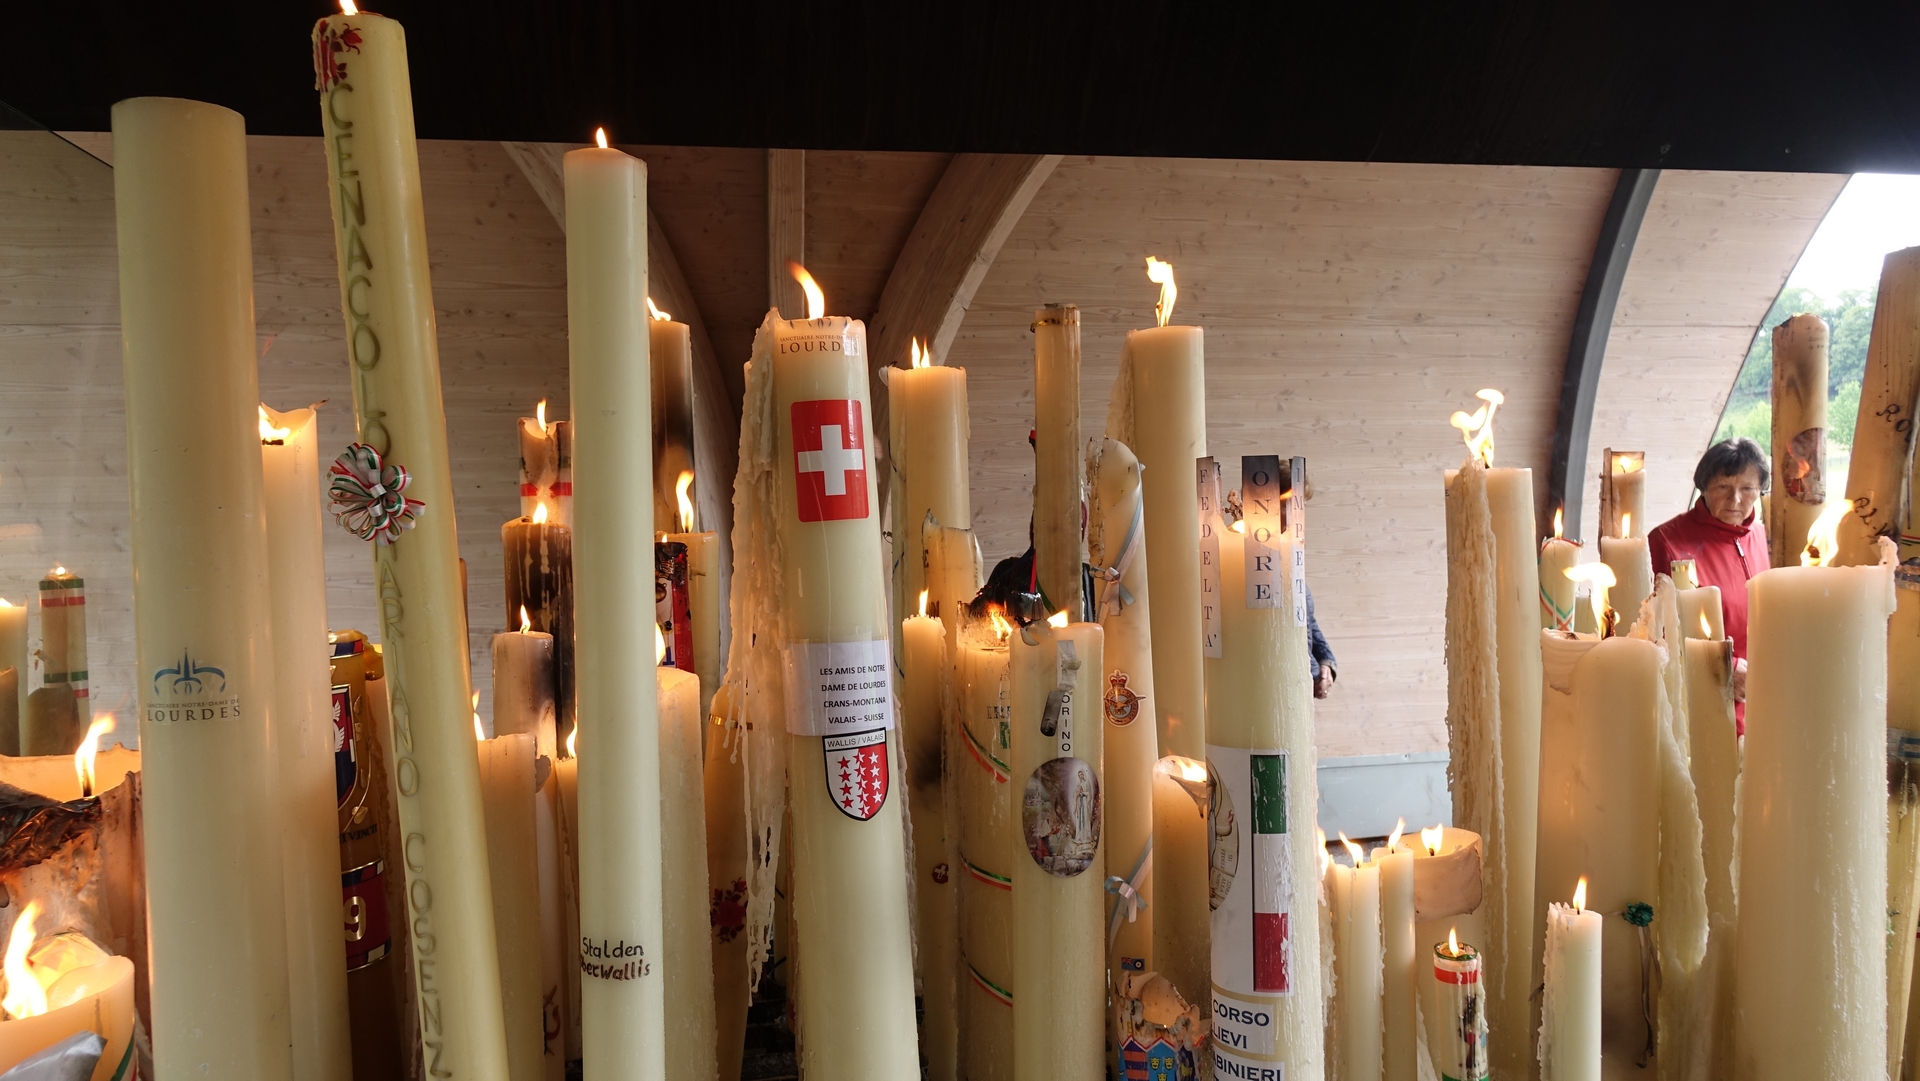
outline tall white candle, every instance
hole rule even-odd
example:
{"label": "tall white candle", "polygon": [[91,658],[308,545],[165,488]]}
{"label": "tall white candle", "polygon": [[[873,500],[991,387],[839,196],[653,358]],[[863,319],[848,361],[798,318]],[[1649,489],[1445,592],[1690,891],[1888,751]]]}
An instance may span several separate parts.
{"label": "tall white candle", "polygon": [[915,921],[924,1014],[922,1039],[931,1076],[946,1081],[957,1076],[957,889],[948,866],[947,821],[943,774],[943,700],[946,687],[946,630],[939,619],[916,615],[904,620],[903,682],[901,700],[914,847]]}
{"label": "tall white candle", "polygon": [[1686,641],[1690,765],[1702,821],[1702,851],[1710,934],[1701,971],[1707,975],[1696,993],[1712,996],[1709,1049],[1716,1061],[1730,1062],[1734,950],[1737,915],[1733,882],[1737,783],[1740,767],[1740,748],[1731,693],[1732,640],[1695,640]]}
{"label": "tall white candle", "polygon": [[1601,950],[1603,915],[1584,909],[1585,879],[1579,881],[1572,906],[1553,901],[1548,907],[1544,958],[1545,977],[1539,1055],[1543,1081],[1600,1081],[1602,1074]]}
{"label": "tall white candle", "polygon": [[1012,859],[1017,854],[1018,810],[1012,799],[1010,780],[1010,657],[1005,619],[974,620],[962,633],[954,669],[955,690],[960,712],[955,724],[955,782],[960,823],[956,873],[961,884],[961,1058],[966,1077],[983,1081],[1002,1081],[1012,1076],[1013,1047],[1011,923]]}
{"label": "tall white candle", "polygon": [[422,503],[411,530],[371,546],[381,606],[386,685],[392,706],[396,803],[402,831],[413,971],[423,1059],[457,1075],[492,1081],[507,1071],[478,768],[472,745],[469,662],[455,512],[404,31],[395,20],[363,12],[328,16],[315,25],[313,34],[347,349],[359,441],[411,476],[404,495]]}
{"label": "tall white candle", "polygon": [[1372,852],[1371,861],[1380,867],[1383,956],[1383,1073],[1386,1081],[1414,1081],[1418,1076],[1418,994],[1419,978],[1415,910],[1415,870],[1413,850],[1396,832],[1395,843]]}
{"label": "tall white candle", "polygon": [[673,989],[666,1003],[666,1061],[668,1078],[712,1078],[716,1071],[716,1004],[710,928],[704,786],[702,769],[704,722],[699,710],[700,682],[694,674],[665,666],[658,671],[658,714],[660,719],[661,793],[663,831],[665,970],[673,974]]}
{"label": "tall white candle", "polygon": [[[1877,566],[1777,568],[1750,581],[1748,729],[1740,789],[1739,930],[1735,983],[1734,1073],[1756,1081],[1813,1076],[1858,1080],[1886,1076],[1886,932],[1885,734],[1886,626],[1894,605],[1890,542],[1884,542],[1885,560]],[[1795,994],[1779,994],[1781,975],[1791,973]]]}
{"label": "tall white candle", "polygon": [[286,875],[290,1015],[293,1027],[293,1055],[296,1081],[349,1081],[352,1066],[344,952],[341,947],[340,866],[325,573],[316,414],[311,408],[280,413],[262,406],[260,423],[275,672],[273,727],[278,766],[278,790],[285,806],[281,853]]}
{"label": "tall white candle", "polygon": [[501,972],[500,989],[511,1078],[536,1078],[543,1074],[545,1020],[542,1001],[539,890],[535,798],[535,736],[519,732],[476,741],[487,834],[496,944]]}
{"label": "tall white candle", "polygon": [[272,789],[277,771],[269,723],[274,675],[268,617],[270,599],[259,437],[244,125],[239,113],[178,98],[133,98],[113,107],[120,308],[126,390],[135,604],[155,1072],[228,1081],[285,1081],[292,1076],[282,864],[273,852],[283,818]]}
{"label": "tall white candle", "polygon": [[1340,1081],[1379,1081],[1383,1074],[1382,974],[1379,867],[1365,861],[1363,851],[1348,843],[1357,866],[1333,865],[1331,903],[1335,943],[1335,1015],[1341,1050]]}
{"label": "tall white candle", "polygon": [[646,168],[639,160],[605,146],[572,151],[565,156],[571,397],[583,407],[574,414],[573,567],[581,588],[575,598],[578,777],[582,1051],[592,1077],[665,1078],[665,994],[672,973],[663,971],[663,906],[660,747],[656,695],[658,669],[644,662],[655,649],[651,447],[651,418],[647,315],[635,301],[646,295]]}

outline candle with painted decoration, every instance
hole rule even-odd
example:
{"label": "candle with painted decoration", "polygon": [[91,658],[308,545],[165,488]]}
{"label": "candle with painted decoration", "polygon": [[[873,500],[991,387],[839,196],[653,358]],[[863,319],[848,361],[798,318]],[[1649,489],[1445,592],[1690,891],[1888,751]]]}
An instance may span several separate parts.
{"label": "candle with painted decoration", "polygon": [[297,1078],[319,1081],[348,1081],[352,1067],[345,962],[342,954],[336,778],[327,633],[326,590],[316,412],[310,408],[281,413],[261,405],[259,417],[271,602],[270,617],[276,677],[271,725],[278,770],[277,794],[283,815],[281,855],[285,872],[290,1002]]}
{"label": "candle with painted decoration", "polygon": [[[5,724],[5,715],[0,715],[0,756],[19,756],[19,721],[26,716],[28,695],[31,689],[29,678],[27,620],[28,609],[24,604],[16,605],[0,597],[0,670],[11,668],[14,672],[12,724]],[[8,708],[4,703],[0,703],[0,712]]]}
{"label": "candle with painted decoration", "polygon": [[[1739,824],[1739,938],[1735,974],[1734,1073],[1758,1081],[1795,1077],[1878,1078],[1886,1075],[1886,929],[1885,744],[1888,617],[1894,609],[1894,547],[1883,538],[1878,565],[1843,567],[1816,565],[1770,569],[1749,582],[1752,618],[1749,631],[1748,732],[1743,750]],[[1800,993],[1783,997],[1776,992],[1781,973],[1791,973]],[[1821,554],[1834,551],[1830,535],[1816,545]]]}
{"label": "candle with painted decoration", "polygon": [[720,628],[721,595],[718,534],[712,531],[697,531],[695,508],[690,494],[695,477],[691,471],[682,471],[674,485],[678,532],[667,534],[663,540],[685,544],[687,552],[692,653],[692,666],[676,665],[695,673],[699,677],[701,715],[705,715],[719,686],[724,659],[720,649]]}
{"label": "candle with painted decoration", "polygon": [[49,918],[44,904],[38,900],[28,901],[11,924],[5,956],[4,1020],[0,1020],[0,1071],[11,1071],[19,1064],[84,1032],[95,1033],[105,1044],[91,1071],[81,1075],[91,1081],[111,1081],[137,1073],[133,1040],[135,967],[129,959],[113,955],[80,933],[68,932],[36,937]]}
{"label": "candle with painted decoration", "polygon": [[266,722],[272,697],[267,549],[263,508],[244,125],[237,112],[183,99],[133,98],[113,107],[115,186],[134,568],[140,591],[135,620],[143,773],[143,814],[149,912],[155,1069],[160,1075],[273,1081],[292,1078],[282,873],[275,851],[281,822],[262,763],[274,761]]}
{"label": "candle with painted decoration", "polygon": [[[794,919],[802,961],[797,974],[802,1072],[827,1072],[852,1080],[902,1077],[919,1070],[901,802],[889,780],[893,720],[889,626],[871,445],[865,329],[857,319],[825,316],[825,299],[811,277],[796,265],[793,269],[808,297],[808,319],[773,321],[772,385],[779,501],[777,534],[786,556],[786,688],[794,852]],[[860,952],[841,948],[854,927],[863,938]]]}
{"label": "candle with painted decoration", "polygon": [[[484,810],[492,900],[495,914],[495,940],[501,974],[500,995],[504,1019],[510,1077],[530,1079],[541,1076],[544,1050],[544,1024],[539,876],[535,801],[536,739],[531,733],[515,733],[477,740],[477,756]],[[478,714],[474,718],[476,736],[480,735]]]}
{"label": "candle with painted decoration", "polygon": [[920,614],[903,620],[903,684],[901,698],[910,817],[914,837],[915,919],[924,1007],[922,1038],[931,1076],[946,1081],[957,1076],[956,885],[952,884],[948,866],[946,806],[943,772],[943,697],[946,686],[946,631],[941,621],[925,615],[927,590],[920,591]]}
{"label": "candle with painted decoration", "polygon": [[1543,1081],[1601,1081],[1602,1047],[1602,914],[1585,908],[1586,878],[1579,879],[1571,906],[1554,901],[1548,905],[1544,960],[1544,992],[1539,1054]]}
{"label": "candle with painted decoration", "polygon": [[582,752],[578,777],[582,1056],[626,1077],[665,1077],[666,983],[674,977],[663,969],[664,902],[658,668],[633,662],[651,654],[657,643],[652,535],[649,333],[635,299],[646,295],[646,166],[606,144],[604,132],[595,132],[599,147],[571,151],[562,159],[566,192],[570,376],[573,401],[592,405],[574,413],[574,566],[593,589],[576,594],[576,714]]}
{"label": "candle with painted decoration", "polygon": [[90,714],[87,636],[86,631],[86,594],[84,580],[61,567],[57,567],[40,581],[42,685],[49,687],[64,684],[76,700],[77,728],[82,731]]}
{"label": "candle with painted decoration", "polygon": [[1549,630],[1572,631],[1575,617],[1576,587],[1565,575],[1565,571],[1578,563],[1582,544],[1563,537],[1563,511],[1556,508],[1554,516],[1554,534],[1541,542],[1538,571],[1542,627]]}
{"label": "candle with painted decoration", "polygon": [[431,907],[410,911],[418,1009],[440,1021],[432,1049],[444,1071],[482,1078],[505,1076],[506,1054],[477,761],[470,743],[469,650],[458,555],[458,539],[404,30],[398,22],[367,12],[327,16],[316,23],[312,36],[329,177],[345,332],[359,441],[410,478],[405,495],[421,504],[410,529],[373,546],[375,584],[381,595],[387,686],[393,710],[398,815],[407,837],[405,875],[409,895],[432,896]]}
{"label": "candle with painted decoration", "polygon": [[1013,629],[996,608],[986,618],[968,621],[961,631],[953,676],[958,704],[954,779],[959,817],[957,858],[961,889],[961,1055],[966,1077],[1003,1081],[1013,1076],[1013,964],[1010,941],[1012,864],[1019,838],[1018,816],[1009,781],[1011,732],[1008,640]]}
{"label": "candle with painted decoration", "polygon": [[564,741],[576,722],[576,672],[575,599],[573,565],[574,537],[572,528],[553,520],[547,503],[537,504],[531,515],[504,522],[501,531],[504,594],[507,613],[526,613],[528,630],[548,634],[551,640],[551,677],[554,699],[556,741]]}
{"label": "candle with painted decoration", "polygon": [[1425,1017],[1429,1049],[1436,1072],[1452,1081],[1485,1081],[1490,1076],[1488,1031],[1482,975],[1484,969],[1479,951],[1449,931],[1448,940],[1433,946],[1430,999],[1437,1007]]}
{"label": "candle with painted decoration", "polygon": [[518,438],[520,450],[520,499],[523,517],[531,517],[538,506],[545,504],[555,525],[571,525],[573,455],[571,424],[565,420],[547,421],[548,401],[543,398],[536,405],[535,416],[518,418]]}

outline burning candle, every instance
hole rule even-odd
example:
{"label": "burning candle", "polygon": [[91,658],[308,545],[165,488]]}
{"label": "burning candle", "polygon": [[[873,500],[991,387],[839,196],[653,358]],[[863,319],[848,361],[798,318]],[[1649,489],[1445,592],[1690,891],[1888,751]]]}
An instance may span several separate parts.
{"label": "burning candle", "polygon": [[724,658],[721,652],[720,641],[722,596],[718,536],[714,531],[696,531],[696,514],[690,491],[695,479],[691,471],[679,474],[675,487],[679,531],[665,536],[665,541],[685,544],[687,553],[692,665],[676,665],[696,674],[699,678],[701,713],[705,714],[720,683]]}
{"label": "burning candle", "polygon": [[5,993],[0,1002],[6,1017],[0,1021],[0,1071],[8,1071],[29,1058],[87,1031],[99,1036],[104,1045],[91,1072],[84,1076],[90,1081],[112,1081],[135,1073],[133,1040],[135,968],[130,959],[113,956],[79,933],[61,933],[37,939],[37,924],[44,912],[41,901],[28,901],[11,924],[4,960]]}
{"label": "burning candle", "polygon": [[[504,523],[501,532],[506,612],[527,614],[526,630],[550,635],[556,743],[571,733],[576,717],[575,690],[575,654],[574,529],[552,519],[547,502],[540,502],[530,515]],[[515,642],[515,648],[528,648],[523,643]]]}
{"label": "burning candle", "polygon": [[1459,942],[1456,934],[1449,930],[1448,941],[1434,945],[1430,999],[1436,1008],[1425,1014],[1429,1048],[1436,1072],[1452,1081],[1485,1081],[1490,1075],[1487,1019],[1482,988],[1482,958],[1473,946]]}
{"label": "burning candle", "polygon": [[1608,467],[1602,486],[1600,557],[1616,573],[1615,606],[1621,613],[1623,630],[1638,621],[1641,605],[1653,591],[1653,578],[1646,532],[1649,525],[1645,504],[1644,452],[1609,450],[1605,452]]}
{"label": "burning candle", "polygon": [[1383,1075],[1386,1081],[1414,1081],[1418,1075],[1418,1016],[1417,1001],[1419,982],[1415,897],[1415,860],[1412,846],[1402,843],[1403,820],[1398,822],[1385,847],[1373,850],[1370,861],[1380,867],[1383,956],[1383,1024],[1384,1038]]}
{"label": "burning candle", "polygon": [[1018,812],[1012,800],[1010,780],[1011,700],[1008,639],[1014,631],[996,608],[986,618],[972,621],[961,630],[954,676],[959,712],[955,727],[955,772],[958,814],[962,982],[960,1021],[962,1061],[966,1077],[1002,1080],[1012,1077],[1014,980],[1010,930],[1013,859],[1019,852]]}
{"label": "burning candle", "polygon": [[1571,907],[1555,901],[1548,906],[1544,955],[1545,988],[1540,1033],[1540,1055],[1543,1081],[1600,1081],[1602,1060],[1602,914],[1585,909],[1587,882],[1582,876],[1574,891]]}
{"label": "burning candle", "polygon": [[372,545],[375,585],[380,594],[386,687],[391,704],[398,817],[406,838],[403,859],[422,1054],[456,1076],[499,1077],[507,1068],[478,765],[470,739],[469,650],[456,521],[404,28],[392,19],[352,9],[317,21],[312,36],[334,222],[343,318],[359,442],[410,477],[404,496],[420,504],[411,528]]}
{"label": "burning candle", "polygon": [[[1789,1077],[1880,1078],[1886,1071],[1886,959],[1885,710],[1887,621],[1895,606],[1893,544],[1881,540],[1879,565],[1846,567],[1825,565],[1835,547],[1830,534],[1810,540],[1807,566],[1770,569],[1750,581],[1748,723],[1740,785],[1739,844],[1739,936],[1735,980],[1734,1073],[1758,1081]],[[1776,990],[1780,973],[1792,973],[1799,993],[1783,997]]]}
{"label": "burning candle", "polygon": [[6,703],[0,703],[0,755],[16,756],[21,753],[19,743],[19,722],[27,713],[27,697],[31,689],[29,678],[27,621],[27,608],[0,598],[0,670],[11,668],[14,672],[12,724],[6,724]]}
{"label": "burning candle", "polygon": [[567,526],[571,524],[572,486],[572,426],[567,420],[549,422],[546,417],[548,402],[543,398],[536,405],[535,416],[518,418],[520,457],[520,497],[523,517],[531,517],[538,506],[546,505],[555,525]]}
{"label": "burning candle", "polygon": [[[544,1049],[543,979],[541,971],[540,902],[535,821],[535,737],[527,732],[477,739],[478,763],[484,809],[496,943],[501,975],[500,989],[511,1078],[541,1077]],[[473,717],[477,736],[481,735],[478,714]]]}
{"label": "burning candle", "polygon": [[1675,559],[1672,568],[1672,575],[1678,595],[1678,609],[1682,630],[1687,638],[1718,641],[1726,637],[1724,629],[1724,613],[1720,589],[1716,586],[1698,586],[1695,574],[1695,561]]}
{"label": "burning candle", "polygon": [[700,682],[693,674],[665,666],[657,671],[661,757],[662,857],[664,872],[664,966],[674,977],[674,989],[666,1004],[666,1077],[712,1078],[716,1071],[716,1016],[714,971],[712,955],[704,785],[702,767],[704,724],[699,710]]}
{"label": "burning candle", "polygon": [[[695,469],[694,408],[690,324],[674,320],[671,314],[660,310],[649,295],[645,300],[648,316],[651,386],[654,516],[656,525],[675,521],[675,493],[684,499]],[[692,513],[681,510],[682,532],[691,532]]]}
{"label": "burning candle", "polygon": [[285,918],[277,804],[269,791],[275,771],[268,726],[273,681],[258,405],[244,123],[239,115],[217,106],[173,98],[133,98],[113,107],[115,185],[134,574],[140,588],[135,621],[143,774],[143,819],[149,912],[154,1060],[158,1075],[270,1080],[291,1078]]}
{"label": "burning candle", "polygon": [[1383,1074],[1384,1052],[1382,1033],[1382,941],[1380,917],[1380,868],[1368,860],[1365,852],[1342,834],[1340,840],[1354,861],[1352,867],[1335,864],[1331,867],[1330,903],[1333,923],[1336,973],[1335,986],[1335,1021],[1341,1045],[1342,1081],[1379,1081]]}
{"label": "burning candle", "polygon": [[537,755],[552,760],[558,758],[554,676],[554,635],[532,629],[531,614],[525,605],[519,607],[519,629],[493,635],[491,641],[493,689],[493,730],[495,735],[526,734],[535,737]]}
{"label": "burning candle", "polygon": [[[966,370],[937,363],[930,346],[923,347],[917,338],[910,341],[909,367],[886,369],[887,380],[893,492],[894,610],[910,611],[919,592],[929,586],[923,555],[927,540],[922,533],[929,528],[971,527],[970,487],[968,480],[969,417]],[[926,525],[930,515],[936,525]]]}
{"label": "burning candle", "polygon": [[352,1067],[345,959],[342,953],[336,778],[324,559],[316,412],[310,408],[281,413],[260,405],[259,416],[275,678],[271,724],[279,781],[272,788],[283,816],[281,854],[285,875],[290,999],[296,1076],[303,1081],[348,1081]]}
{"label": "burning candle", "polygon": [[1549,630],[1572,631],[1575,616],[1576,586],[1564,573],[1578,562],[1582,545],[1577,541],[1563,538],[1563,510],[1556,508],[1554,515],[1554,534],[1541,542],[1538,565],[1542,627]]}
{"label": "burning candle", "polygon": [[923,1043],[932,1074],[947,1080],[957,1076],[956,893],[949,868],[943,765],[943,698],[946,687],[946,631],[940,620],[926,616],[927,590],[920,591],[920,614],[903,620],[903,654],[902,721],[915,862],[915,920],[924,1008]]}
{"label": "burning candle", "polygon": [[[1206,761],[1178,756],[1167,756],[1157,760],[1152,783],[1154,838],[1153,875],[1155,890],[1154,956],[1159,970],[1186,999],[1189,993],[1198,1004],[1205,1004],[1210,986],[1210,931],[1211,917],[1209,861],[1213,836],[1209,826],[1210,788]],[[1206,979],[1190,992],[1173,974],[1184,973],[1189,981]],[[1175,881],[1201,883],[1200,891],[1173,889]]]}

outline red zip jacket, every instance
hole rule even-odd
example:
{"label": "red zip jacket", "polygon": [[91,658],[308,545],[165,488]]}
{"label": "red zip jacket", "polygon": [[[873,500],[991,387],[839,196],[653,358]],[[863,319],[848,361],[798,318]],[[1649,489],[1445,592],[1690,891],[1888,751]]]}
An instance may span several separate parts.
{"label": "red zip jacket", "polygon": [[1649,536],[1649,553],[1654,574],[1670,574],[1674,559],[1694,559],[1698,585],[1720,587],[1725,630],[1734,643],[1734,654],[1738,659],[1747,657],[1748,596],[1746,582],[1771,566],[1766,534],[1757,509],[1742,526],[1732,526],[1719,521],[1707,509],[1702,498],[1689,511],[1656,527]]}

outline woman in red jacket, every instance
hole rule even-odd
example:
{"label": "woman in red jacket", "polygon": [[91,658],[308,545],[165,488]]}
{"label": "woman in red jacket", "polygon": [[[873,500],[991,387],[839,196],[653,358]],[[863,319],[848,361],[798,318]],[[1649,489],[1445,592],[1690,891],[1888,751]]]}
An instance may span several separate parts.
{"label": "woman in red jacket", "polygon": [[1702,495],[1690,510],[1656,527],[1648,537],[1653,573],[1670,574],[1675,559],[1693,559],[1698,585],[1720,588],[1726,633],[1733,641],[1734,656],[1733,691],[1736,702],[1744,705],[1747,665],[1748,580],[1770,567],[1767,536],[1758,512],[1759,500],[1770,484],[1770,466],[1766,452],[1752,439],[1734,438],[1712,445],[1701,458],[1694,473],[1694,485]]}

